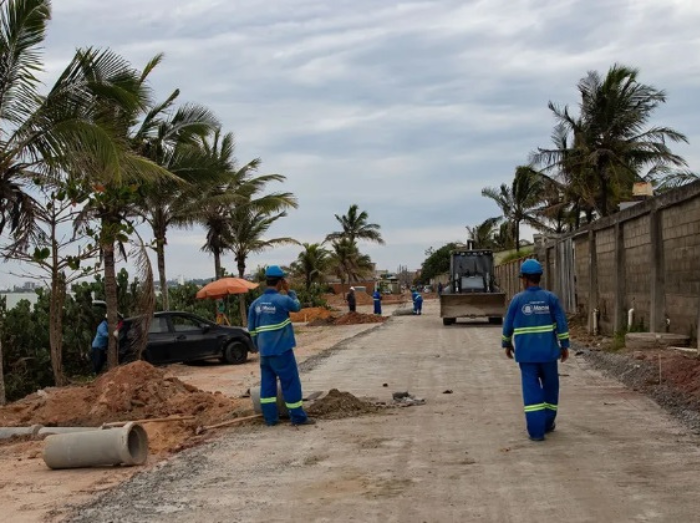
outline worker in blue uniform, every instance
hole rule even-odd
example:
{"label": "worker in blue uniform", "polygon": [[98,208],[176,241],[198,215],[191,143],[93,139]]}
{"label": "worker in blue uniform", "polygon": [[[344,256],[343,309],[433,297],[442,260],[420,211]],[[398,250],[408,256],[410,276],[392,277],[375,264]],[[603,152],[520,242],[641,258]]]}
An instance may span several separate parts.
{"label": "worker in blue uniform", "polygon": [[374,314],[377,315],[382,315],[382,297],[381,292],[377,289],[376,288],[373,294],[374,310]]}
{"label": "worker in blue uniform", "polygon": [[522,264],[520,274],[525,290],[514,297],[509,305],[503,328],[502,346],[505,350],[507,357],[517,361],[521,370],[522,388],[528,434],[533,441],[544,441],[546,433],[553,432],[558,408],[559,388],[558,359],[565,363],[569,356],[569,333],[565,314],[556,295],[539,287],[543,271],[539,262],[530,258]]}
{"label": "worker in blue uniform", "polygon": [[263,294],[250,305],[248,320],[248,328],[260,355],[261,379],[260,401],[264,418],[267,425],[272,426],[278,424],[279,418],[277,406],[277,379],[279,378],[285,403],[293,425],[315,424],[314,420],[308,417],[302,406],[302,391],[299,373],[293,350],[296,344],[293,328],[290,318],[290,312],[299,312],[301,306],[295,292],[289,288],[284,271],[278,266],[269,266],[265,273],[267,288]]}
{"label": "worker in blue uniform", "polygon": [[419,291],[413,290],[413,294],[414,314],[418,315],[422,315],[422,310],[423,298]]}

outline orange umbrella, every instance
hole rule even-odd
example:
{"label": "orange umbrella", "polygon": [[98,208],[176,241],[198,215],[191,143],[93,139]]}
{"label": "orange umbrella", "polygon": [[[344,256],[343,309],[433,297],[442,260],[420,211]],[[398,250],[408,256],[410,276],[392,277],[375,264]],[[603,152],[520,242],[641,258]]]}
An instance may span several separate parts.
{"label": "orange umbrella", "polygon": [[213,299],[219,299],[231,294],[244,294],[258,287],[258,284],[239,278],[228,277],[230,278],[223,278],[210,283],[205,286],[197,292],[196,297],[199,299],[204,299],[208,298]]}

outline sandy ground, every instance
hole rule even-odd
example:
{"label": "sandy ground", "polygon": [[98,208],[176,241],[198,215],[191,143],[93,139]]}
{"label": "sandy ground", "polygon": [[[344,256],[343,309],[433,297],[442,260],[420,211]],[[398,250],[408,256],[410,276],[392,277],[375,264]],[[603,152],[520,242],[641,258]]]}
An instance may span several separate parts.
{"label": "sandy ground", "polygon": [[[0,506],[2,513],[0,520],[15,523],[24,523],[61,520],[65,514],[67,504],[73,505],[87,502],[98,493],[115,486],[139,471],[135,468],[106,468],[91,470],[49,471],[41,458],[43,443],[38,441],[0,446]],[[215,364],[199,366],[174,365],[169,368],[169,372],[196,387],[213,392],[220,391],[229,396],[239,396],[259,380],[256,354],[245,364],[234,366]],[[376,327],[376,325],[357,325],[331,328],[296,326],[298,347],[296,353],[300,364],[340,342]],[[159,458],[151,457],[147,468],[159,467]]]}
{"label": "sandy ground", "polygon": [[343,343],[324,358],[304,367],[303,383],[307,390],[326,390],[332,387],[387,400],[392,391],[407,390],[427,399],[427,404],[353,419],[322,422],[313,427],[248,427],[230,431],[216,441],[184,453],[155,470],[142,473],[79,510],[72,522],[272,522],[276,521],[323,522],[543,522],[697,522],[700,455],[699,440],[648,398],[595,371],[580,357],[562,366],[562,398],[557,430],[543,443],[530,442],[525,434],[517,366],[505,359],[499,347],[500,328],[483,325],[442,326],[433,303],[422,317],[398,317],[374,331]]}

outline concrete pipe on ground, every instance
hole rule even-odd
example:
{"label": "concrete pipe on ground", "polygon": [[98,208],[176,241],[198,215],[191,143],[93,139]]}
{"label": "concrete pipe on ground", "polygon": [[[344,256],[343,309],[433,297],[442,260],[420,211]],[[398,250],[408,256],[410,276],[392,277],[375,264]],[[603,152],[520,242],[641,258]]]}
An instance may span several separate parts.
{"label": "concrete pipe on ground", "polygon": [[129,423],[122,427],[99,430],[89,430],[78,432],[50,435],[46,438],[43,458],[47,466],[52,469],[79,468],[118,465],[140,465],[146,462],[148,454],[148,440],[146,432],[139,424]]}
{"label": "concrete pipe on ground", "polygon": [[[289,417],[289,413],[284,400],[280,384],[278,382],[277,395],[277,404],[279,415],[280,417],[285,418]],[[262,408],[260,400],[260,386],[251,388],[251,397],[253,404],[254,411],[258,414],[262,414]]]}
{"label": "concrete pipe on ground", "polygon": [[35,425],[28,427],[0,427],[0,440],[5,439],[10,439],[17,436],[28,436],[35,437],[39,434],[41,429],[43,428],[42,425]]}

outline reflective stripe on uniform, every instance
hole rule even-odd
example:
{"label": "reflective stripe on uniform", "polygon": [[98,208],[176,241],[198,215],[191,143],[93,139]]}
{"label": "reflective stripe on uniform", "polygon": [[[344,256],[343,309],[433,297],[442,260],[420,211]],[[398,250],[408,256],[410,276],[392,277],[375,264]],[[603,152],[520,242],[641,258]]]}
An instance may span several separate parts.
{"label": "reflective stripe on uniform", "polygon": [[553,324],[551,325],[540,326],[532,327],[526,327],[518,328],[514,329],[514,335],[531,334],[537,334],[550,332],[554,332],[557,326]]}
{"label": "reflective stripe on uniform", "polygon": [[249,334],[252,336],[250,337],[257,336],[257,331],[253,330],[251,331],[249,331]]}
{"label": "reflective stripe on uniform", "polygon": [[287,319],[281,323],[274,325],[261,326],[257,328],[254,332],[258,334],[265,332],[267,332],[279,330],[291,324],[291,320]]}
{"label": "reflective stripe on uniform", "polygon": [[545,410],[546,406],[546,404],[545,403],[541,403],[539,404],[529,405],[524,407],[525,412],[527,413],[529,412],[533,412]]}
{"label": "reflective stripe on uniform", "polygon": [[561,340],[566,340],[570,338],[569,332],[565,332],[565,333],[558,334],[558,339]]}
{"label": "reflective stripe on uniform", "polygon": [[513,339],[510,337],[506,336],[502,336],[502,340],[508,342],[509,342]]}
{"label": "reflective stripe on uniform", "polygon": [[545,403],[545,408],[551,410],[556,411],[558,410],[558,406],[554,404]]}
{"label": "reflective stripe on uniform", "polygon": [[270,397],[266,398],[260,398],[260,403],[263,404],[267,404],[276,403],[277,399],[276,397]]}
{"label": "reflective stripe on uniform", "polygon": [[286,407],[289,409],[292,409],[301,408],[303,404],[303,401],[298,401],[300,402],[292,403],[286,403]]}

